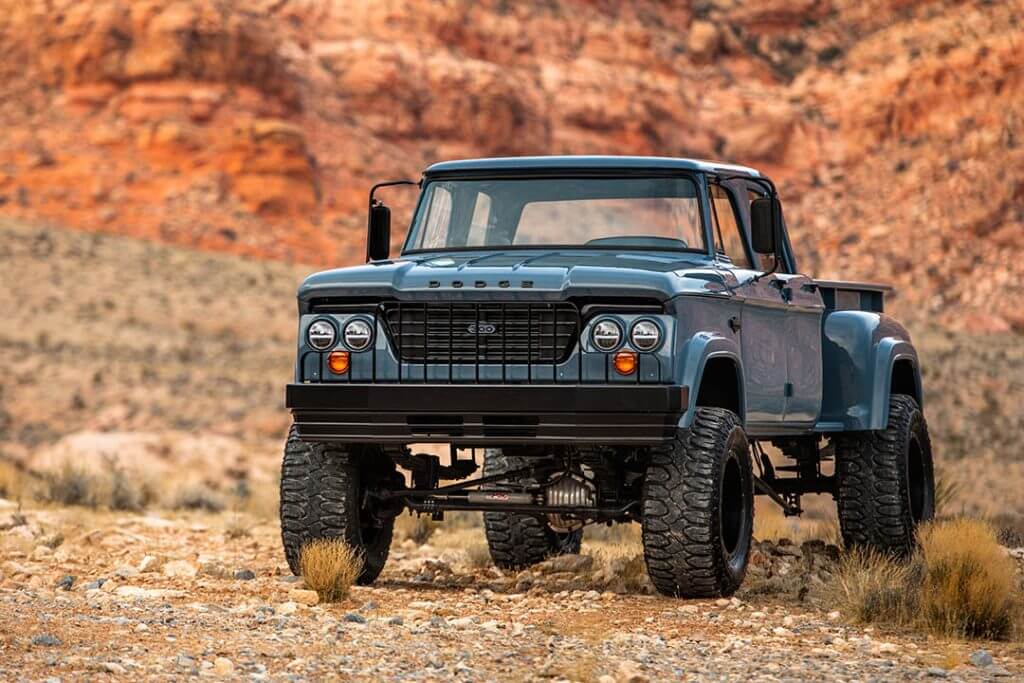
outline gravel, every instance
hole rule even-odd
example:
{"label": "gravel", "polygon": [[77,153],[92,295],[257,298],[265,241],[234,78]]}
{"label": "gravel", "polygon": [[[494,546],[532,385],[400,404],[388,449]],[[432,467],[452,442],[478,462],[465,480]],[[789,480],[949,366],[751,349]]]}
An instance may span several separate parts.
{"label": "gravel", "polygon": [[[889,632],[848,624],[813,592],[800,603],[796,584],[824,579],[831,566],[827,546],[788,546],[779,554],[772,545],[759,544],[754,583],[785,577],[785,592],[745,591],[731,598],[688,602],[647,594],[644,584],[616,588],[602,561],[572,558],[546,566],[576,566],[579,573],[531,571],[531,587],[518,591],[520,573],[470,567],[456,548],[396,548],[379,582],[371,587],[357,586],[339,603],[300,602],[294,597],[306,597],[296,582],[283,580],[278,531],[271,524],[255,529],[247,547],[225,548],[191,518],[171,527],[128,526],[129,534],[94,534],[89,540],[105,550],[74,566],[53,558],[11,557],[25,573],[7,575],[0,587],[0,631],[17,640],[0,661],[0,680],[87,679],[107,676],[135,680],[165,680],[185,677],[292,680],[572,680],[632,682],[692,679],[786,681],[828,678],[854,681],[944,678],[972,681],[1021,676],[1023,658],[1008,645],[991,644],[955,665],[948,664],[948,643],[904,632]],[[118,566],[139,566],[144,555],[177,558],[172,575],[154,569],[131,577],[130,584],[96,581],[74,590],[53,589],[71,568],[79,576],[110,576]],[[188,567],[244,567],[254,578],[239,580],[234,572],[191,573]],[[433,577],[420,585],[411,580],[423,573]],[[202,527],[219,528],[213,520]]]}

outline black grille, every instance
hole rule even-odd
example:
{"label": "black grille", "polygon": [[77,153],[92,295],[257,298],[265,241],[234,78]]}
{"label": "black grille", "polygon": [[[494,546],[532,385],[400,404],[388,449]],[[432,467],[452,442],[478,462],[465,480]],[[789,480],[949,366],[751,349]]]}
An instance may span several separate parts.
{"label": "black grille", "polygon": [[384,321],[393,344],[403,360],[415,362],[470,363],[556,363],[566,361],[576,344],[580,325],[578,308],[569,303],[387,303],[382,305]]}

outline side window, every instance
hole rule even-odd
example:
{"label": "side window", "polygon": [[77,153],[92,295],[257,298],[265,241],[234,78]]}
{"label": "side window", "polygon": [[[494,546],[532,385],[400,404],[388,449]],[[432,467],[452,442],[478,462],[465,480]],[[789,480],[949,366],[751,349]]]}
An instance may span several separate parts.
{"label": "side window", "polygon": [[[769,254],[755,254],[755,256],[759,262],[758,269],[763,272],[767,272],[773,269],[774,265],[774,256]],[[748,189],[747,193],[748,209],[748,216],[749,214],[749,204],[753,202],[754,200],[763,196],[763,195],[754,190]]]}
{"label": "side window", "polygon": [[715,245],[718,252],[727,255],[733,264],[742,268],[752,268],[744,246],[744,240],[736,214],[735,209],[727,191],[721,186],[717,184],[710,184],[710,194]]}

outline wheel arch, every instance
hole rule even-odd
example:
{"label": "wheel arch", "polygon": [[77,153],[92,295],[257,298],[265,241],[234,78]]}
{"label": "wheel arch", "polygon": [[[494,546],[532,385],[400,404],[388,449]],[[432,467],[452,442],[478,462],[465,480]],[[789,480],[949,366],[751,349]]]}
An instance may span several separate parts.
{"label": "wheel arch", "polygon": [[692,425],[697,406],[725,408],[734,412],[739,416],[741,422],[745,422],[745,398],[742,361],[737,346],[733,341],[723,337],[707,336],[697,348],[692,350],[689,356],[682,383],[690,388],[687,410],[680,421],[679,427],[688,428]]}

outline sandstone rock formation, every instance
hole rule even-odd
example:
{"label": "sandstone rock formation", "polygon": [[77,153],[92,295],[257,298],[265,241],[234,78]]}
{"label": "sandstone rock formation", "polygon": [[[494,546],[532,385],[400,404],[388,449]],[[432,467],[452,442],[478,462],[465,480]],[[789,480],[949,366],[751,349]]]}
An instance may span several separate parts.
{"label": "sandstone rock formation", "polygon": [[[414,175],[431,161],[452,157],[546,153],[625,153],[716,157],[759,166],[778,178],[806,270],[826,276],[889,280],[897,284],[896,310],[971,329],[1024,331],[1024,312],[998,294],[1024,281],[1019,249],[1024,243],[1024,11],[1019,2],[801,0],[750,4],[729,0],[680,3],[559,0],[538,6],[494,0],[442,3],[400,0],[384,5],[347,0],[175,0],[6,0],[0,16],[0,39],[6,50],[0,73],[0,213],[204,248],[328,265],[360,260],[365,194],[372,179]],[[411,204],[407,190],[391,190],[397,217]]]}

